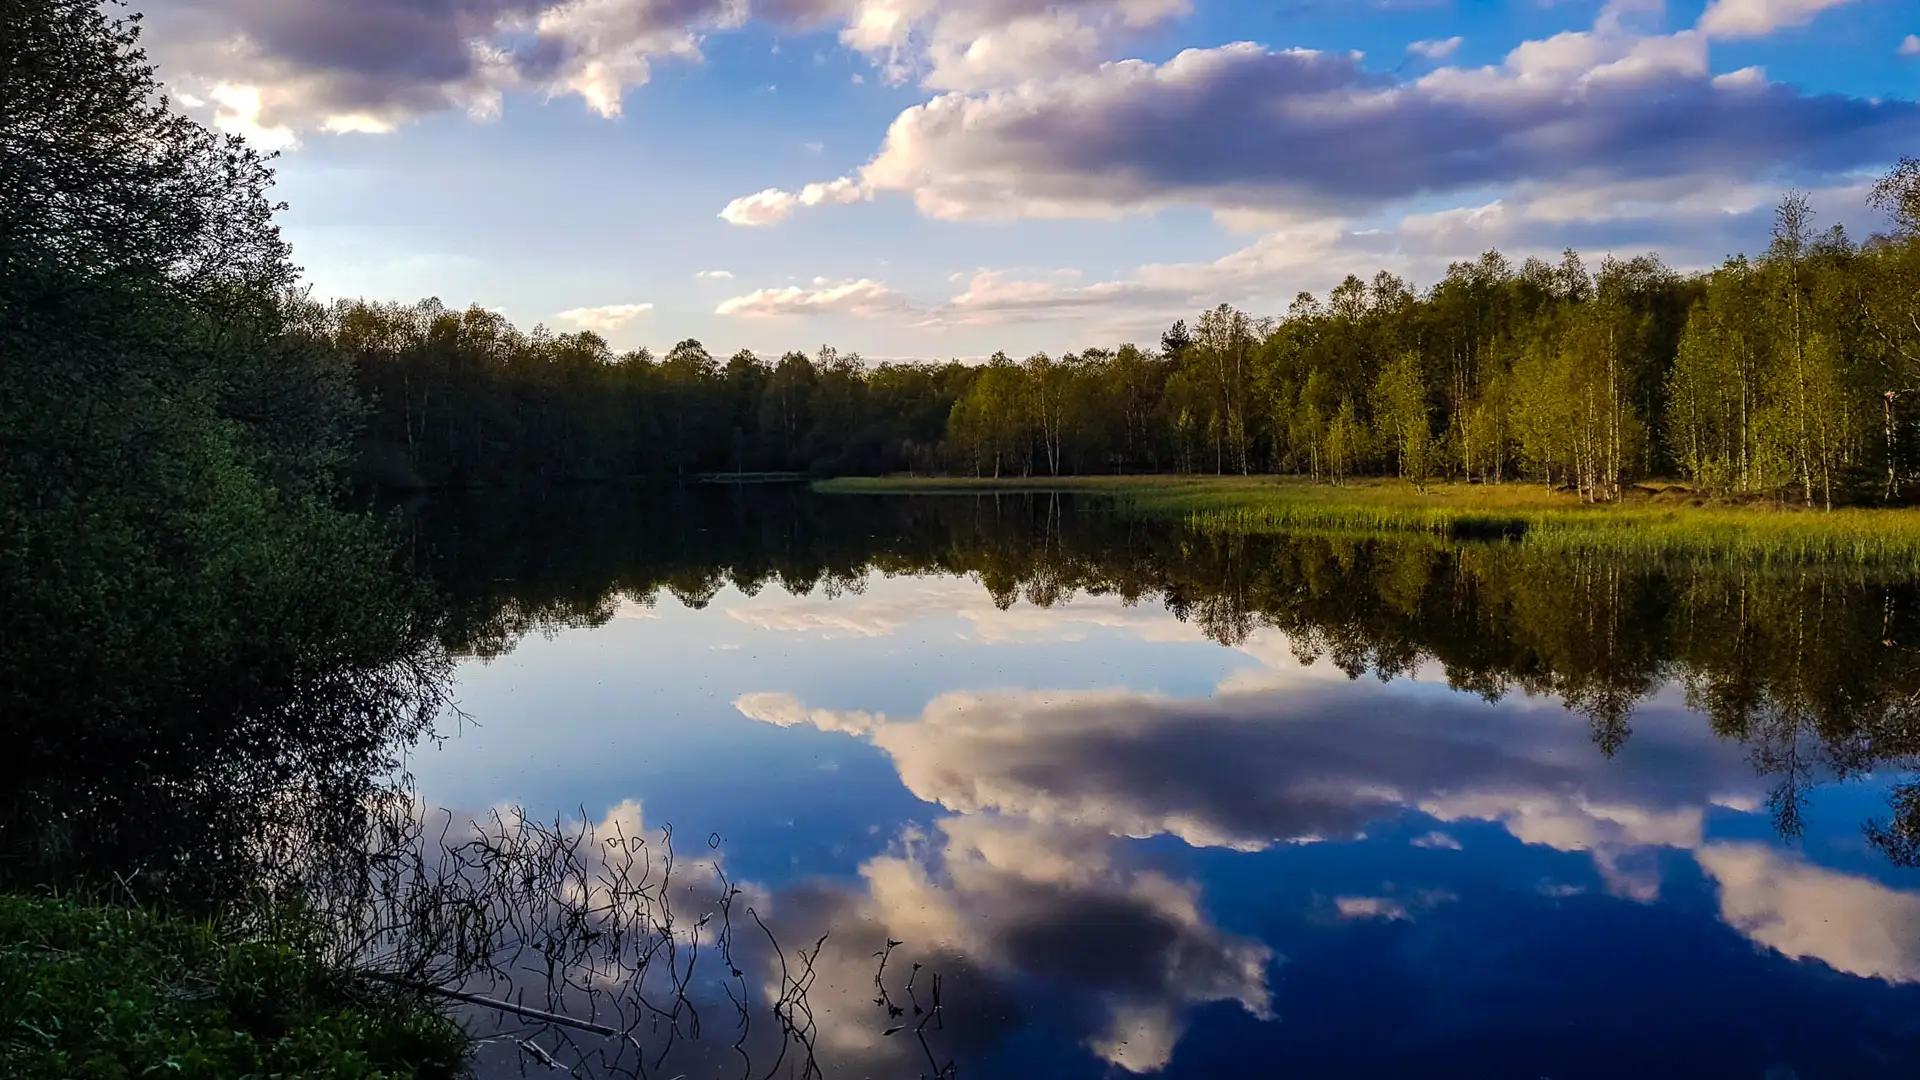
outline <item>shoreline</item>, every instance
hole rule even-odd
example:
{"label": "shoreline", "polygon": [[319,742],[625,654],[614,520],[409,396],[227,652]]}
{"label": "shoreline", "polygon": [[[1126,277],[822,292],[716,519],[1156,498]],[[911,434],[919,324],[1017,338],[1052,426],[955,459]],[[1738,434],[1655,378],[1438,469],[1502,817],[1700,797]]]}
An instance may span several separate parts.
{"label": "shoreline", "polygon": [[1223,477],[1155,476],[1030,478],[910,477],[839,478],[815,483],[812,490],[827,495],[960,495],[1061,493],[1110,500],[1121,512],[1143,517],[1180,520],[1203,532],[1225,534],[1331,531],[1369,535],[1422,534],[1466,541],[1492,541],[1557,552],[1686,558],[1749,563],[1806,565],[1826,562],[1920,569],[1920,508],[1845,508],[1829,511],[1769,502],[1720,502],[1676,484],[1642,485],[1619,502],[1586,503],[1575,495],[1524,482],[1495,485],[1436,483],[1422,492],[1402,481],[1371,479],[1335,486],[1292,477]]}

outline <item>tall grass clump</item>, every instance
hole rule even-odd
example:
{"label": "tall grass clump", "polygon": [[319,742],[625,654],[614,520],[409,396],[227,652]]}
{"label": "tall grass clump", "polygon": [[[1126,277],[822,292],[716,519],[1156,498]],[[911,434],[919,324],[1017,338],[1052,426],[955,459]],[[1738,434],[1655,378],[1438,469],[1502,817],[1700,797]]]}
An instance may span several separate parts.
{"label": "tall grass clump", "polygon": [[49,1078],[216,1077],[293,1077],[353,1080],[450,1080],[466,1071],[466,1037],[450,1019],[398,993],[367,984],[320,961],[310,944],[297,938],[237,935],[211,922],[162,918],[126,907],[90,905],[69,900],[0,895],[0,1076]]}
{"label": "tall grass clump", "polygon": [[1335,486],[1264,477],[1155,477],[992,480],[953,478],[889,478],[835,481],[815,486],[826,493],[921,494],[1070,493],[1105,501],[1124,514],[1181,520],[1204,533],[1426,534],[1457,540],[1505,542],[1540,551],[1764,565],[1853,564],[1884,570],[1920,571],[1920,510],[1888,509],[1813,510],[1761,502],[1738,504],[1708,502],[1682,489],[1640,490],[1619,502],[1593,503],[1536,485],[1434,485],[1423,490],[1395,481],[1365,481]]}

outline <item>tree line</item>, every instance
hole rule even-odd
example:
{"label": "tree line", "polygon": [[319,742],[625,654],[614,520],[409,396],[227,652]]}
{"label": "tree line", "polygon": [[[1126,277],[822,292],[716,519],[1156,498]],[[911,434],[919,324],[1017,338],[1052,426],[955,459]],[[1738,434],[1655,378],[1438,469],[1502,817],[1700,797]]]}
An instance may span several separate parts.
{"label": "tree line", "polygon": [[362,457],[365,478],[385,485],[445,486],[753,471],[864,474],[904,471],[1002,477],[1159,472],[1300,474],[1334,484],[1367,474],[1494,483],[1528,478],[1608,501],[1637,479],[1671,476],[1721,495],[1782,497],[1809,504],[1902,499],[1920,464],[1920,160],[1904,159],[1873,190],[1894,229],[1857,243],[1838,227],[1818,231],[1805,197],[1790,193],[1777,209],[1769,248],[1702,273],[1678,274],[1652,254],[1588,266],[1571,250],[1554,264],[1533,257],[1516,264],[1496,251],[1456,264],[1423,293],[1391,273],[1345,279],[1324,298],[1300,293],[1281,317],[1260,319],[1225,304],[1170,327],[1158,343],[965,364],[869,364],[828,347],[769,359],[744,350],[722,360],[691,339],[657,357],[644,348],[618,355],[595,333],[522,332],[490,309],[352,302],[302,308],[301,325],[344,357],[372,411]]}

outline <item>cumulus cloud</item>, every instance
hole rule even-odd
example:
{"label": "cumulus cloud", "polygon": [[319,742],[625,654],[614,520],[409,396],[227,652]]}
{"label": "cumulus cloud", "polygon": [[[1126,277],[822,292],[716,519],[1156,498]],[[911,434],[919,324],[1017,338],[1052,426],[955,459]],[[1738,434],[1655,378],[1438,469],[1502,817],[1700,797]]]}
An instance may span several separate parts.
{"label": "cumulus cloud", "polygon": [[[1098,834],[993,818],[950,818],[938,822],[933,838],[906,835],[898,850],[864,863],[858,887],[823,884],[774,896],[770,923],[781,936],[812,941],[828,926],[869,925],[906,945],[894,958],[903,971],[909,962],[924,962],[967,991],[953,1005],[962,1040],[981,1041],[1018,1023],[1013,987],[1027,1003],[1053,992],[1074,999],[1064,1011],[1083,1044],[1109,1063],[1140,1074],[1165,1068],[1194,1008],[1212,1002],[1232,1002],[1262,1020],[1271,1016],[1267,972],[1275,957],[1267,945],[1223,931],[1206,917],[1197,885],[1128,865]],[[888,1053],[894,1045],[861,1024],[841,1024],[841,1016],[857,1017],[872,995],[872,946],[839,933],[828,939],[811,1005],[821,1024],[821,1043],[839,1058],[873,1064]]]}
{"label": "cumulus cloud", "polygon": [[902,310],[909,306],[906,299],[883,284],[868,278],[839,282],[817,277],[809,287],[794,286],[759,290],[723,301],[716,309],[718,315],[752,318],[825,314],[838,314],[869,318]]}
{"label": "cumulus cloud", "polygon": [[1757,844],[1716,843],[1708,845],[1696,855],[1702,868],[1719,885],[1721,918],[1758,944],[1797,959],[1816,958],[1840,972],[1897,983],[1920,982],[1920,894],[1893,889],[1878,882],[1817,867],[1794,856]]}
{"label": "cumulus cloud", "polygon": [[[1774,171],[1821,174],[1881,161],[1920,135],[1920,104],[1814,94],[1762,80],[1715,81],[1705,32],[1645,36],[1604,26],[1521,44],[1496,66],[1439,69],[1408,82],[1366,70],[1358,54],[1269,49],[1251,42],[1184,51],[1162,64],[1131,60],[985,92],[942,94],[897,116],[876,155],[858,174],[831,183],[862,198],[888,193],[908,194],[924,214],[937,218],[1106,217],[1191,204],[1229,215],[1358,213],[1421,196],[1526,182],[1580,184],[1680,178],[1751,177]],[[804,190],[763,192],[729,208],[736,216],[770,224],[808,202]]]}
{"label": "cumulus cloud", "polygon": [[1464,40],[1460,35],[1444,39],[1416,41],[1409,45],[1407,50],[1409,54],[1432,60],[1440,60],[1448,58],[1458,51]]}
{"label": "cumulus cloud", "polygon": [[1898,46],[1898,55],[1905,57],[1920,57],[1920,34],[1908,34]]}
{"label": "cumulus cloud", "polygon": [[[260,87],[219,82],[207,87],[207,100],[193,98],[182,102],[192,108],[212,107],[212,123],[218,130],[245,138],[252,145],[263,151],[278,151],[298,145],[298,133],[286,125],[269,123],[265,118],[265,105]],[[336,117],[330,124],[339,124],[345,120]]]}
{"label": "cumulus cloud", "polygon": [[1722,38],[1756,37],[1768,35],[1779,29],[1801,26],[1810,23],[1823,11],[1848,4],[1853,0],[1713,0],[1701,16],[1697,27],[1712,36]]}
{"label": "cumulus cloud", "polygon": [[802,207],[851,204],[870,199],[872,193],[853,178],[843,177],[832,181],[807,184],[796,193],[770,187],[755,194],[734,199],[718,215],[731,224],[750,227],[771,225],[783,220]]}
{"label": "cumulus cloud", "polygon": [[[698,61],[703,34],[739,28],[751,14],[804,31],[838,25],[843,43],[873,59],[896,83],[919,75],[931,88],[979,88],[1101,58],[1113,43],[1189,10],[1189,0],[767,0],[749,6],[748,0],[180,0],[156,8],[149,25],[150,45],[168,81],[206,101],[220,85],[259,95],[260,131],[385,131],[423,113],[462,108],[484,118],[497,115],[508,90],[576,97],[600,116],[620,116],[624,93],[650,81],[654,64],[663,59]],[[234,130],[248,130],[229,112]]]}
{"label": "cumulus cloud", "polygon": [[781,727],[809,725],[825,731],[859,735],[869,734],[885,721],[885,716],[861,711],[840,711],[824,709],[808,709],[791,696],[778,693],[758,692],[743,695],[735,700],[734,706],[744,717]]}
{"label": "cumulus cloud", "polygon": [[1117,45],[1192,9],[1189,0],[779,0],[774,9],[822,22],[840,21],[840,42],[872,59],[888,81],[898,84],[915,79],[933,89],[973,89],[1010,83],[1065,67],[1079,67],[1103,58]]}
{"label": "cumulus cloud", "polygon": [[1703,839],[1705,808],[1712,798],[1701,797],[1695,805],[1663,807],[1605,797],[1589,792],[1536,792],[1493,791],[1450,793],[1422,800],[1420,810],[1442,821],[1482,820],[1499,822],[1515,839],[1560,851],[1587,853],[1592,857],[1596,870],[1614,895],[1649,902],[1658,898],[1661,886],[1658,865],[1646,856],[1650,848],[1698,849]]}
{"label": "cumulus cloud", "polygon": [[[420,114],[461,108],[483,118],[498,115],[505,91],[518,90],[579,98],[593,111],[607,117],[620,115],[622,93],[647,82],[657,58],[698,59],[700,32],[737,25],[745,15],[740,0],[181,0],[155,8],[147,23],[148,47],[175,90],[228,88],[227,93],[257,95],[256,124],[266,130],[384,132]],[[246,130],[229,116],[232,129]]]}
{"label": "cumulus cloud", "polygon": [[561,312],[555,317],[560,321],[598,332],[608,332],[619,329],[651,311],[655,305],[648,303],[632,303],[606,306],[576,308]]}
{"label": "cumulus cloud", "polygon": [[918,717],[883,719],[809,709],[785,696],[752,695],[741,712],[803,719],[823,728],[857,733],[891,756],[902,781],[917,797],[958,813],[1015,815],[1035,823],[1093,829],[1118,837],[1175,836],[1193,845],[1255,850],[1286,842],[1356,836],[1367,824],[1416,810],[1445,821],[1498,821],[1521,841],[1590,854],[1623,894],[1639,895],[1645,887],[1614,854],[1648,846],[1698,848],[1704,806],[1760,786],[1736,745],[1721,743],[1687,715],[1647,713],[1636,727],[1633,769],[1612,768],[1592,747],[1585,720],[1550,701],[1509,701],[1499,705],[1344,682],[1330,691],[1306,670],[1276,670],[1266,680],[1228,680],[1210,699],[1182,699],[1126,690],[952,692],[933,698]]}

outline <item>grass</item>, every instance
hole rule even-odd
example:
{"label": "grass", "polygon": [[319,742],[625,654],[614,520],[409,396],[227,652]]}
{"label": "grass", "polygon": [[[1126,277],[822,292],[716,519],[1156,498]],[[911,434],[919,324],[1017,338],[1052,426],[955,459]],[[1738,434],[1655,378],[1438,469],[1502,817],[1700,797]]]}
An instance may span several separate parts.
{"label": "grass", "polygon": [[151,1077],[208,1078],[337,1078],[341,1080],[425,1080],[457,1076],[464,1071],[467,1037],[451,1020],[413,1001],[370,989],[349,975],[326,968],[296,943],[229,939],[210,924],[165,919],[118,907],[98,907],[62,900],[0,896],[0,1076],[94,1080]]}
{"label": "grass", "polygon": [[1837,562],[1920,569],[1920,509],[1845,509],[1828,512],[1765,503],[1718,503],[1671,485],[1638,489],[1616,504],[1587,504],[1574,495],[1531,484],[1476,485],[1439,483],[1422,492],[1400,481],[1368,480],[1335,487],[1285,477],[1088,477],[1010,480],[887,477],[835,480],[814,485],[824,493],[917,494],[1008,492],[1074,492],[1113,500],[1125,511],[1145,516],[1177,518],[1208,532],[1331,531],[1373,533],[1428,533],[1463,539],[1499,539],[1530,548],[1572,552],[1792,564]]}

